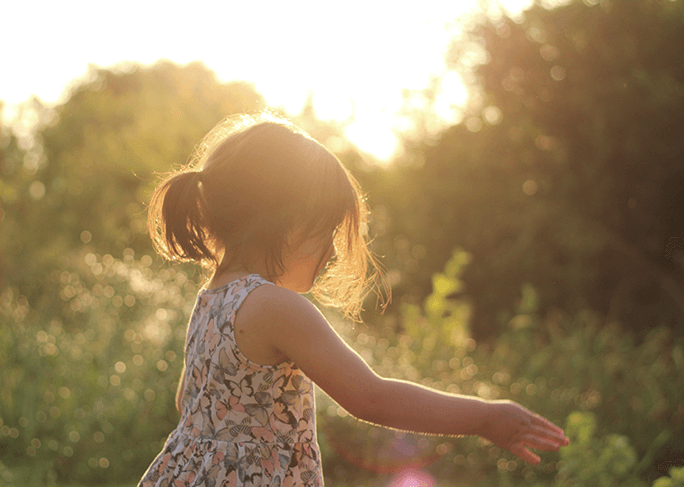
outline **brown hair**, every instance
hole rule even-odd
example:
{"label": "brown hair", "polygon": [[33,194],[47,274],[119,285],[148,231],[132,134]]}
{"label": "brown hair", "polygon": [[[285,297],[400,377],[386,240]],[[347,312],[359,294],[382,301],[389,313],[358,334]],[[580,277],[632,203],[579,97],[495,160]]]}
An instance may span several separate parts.
{"label": "brown hair", "polygon": [[[217,125],[201,142],[187,166],[166,176],[153,193],[149,208],[148,227],[156,251],[169,260],[199,263],[215,272],[238,267],[248,269],[254,258],[263,258],[269,275],[263,277],[272,280],[284,272],[282,252],[289,245],[296,247],[311,237],[331,238],[334,233],[335,259],[327,265],[325,274],[316,280],[312,293],[324,305],[342,308],[348,317],[358,318],[363,299],[372,288],[381,294],[376,286],[379,277],[384,284],[379,266],[368,247],[367,230],[368,208],[355,179],[330,151],[288,121],[265,114],[254,116],[230,117]],[[288,243],[288,236],[297,231],[301,241]]]}

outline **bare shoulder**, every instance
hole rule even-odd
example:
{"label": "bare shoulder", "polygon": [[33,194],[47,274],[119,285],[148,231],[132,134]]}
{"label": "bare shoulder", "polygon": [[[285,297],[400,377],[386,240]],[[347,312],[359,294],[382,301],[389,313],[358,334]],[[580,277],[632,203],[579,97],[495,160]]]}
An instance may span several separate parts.
{"label": "bare shoulder", "polygon": [[273,285],[262,285],[251,291],[240,306],[234,321],[235,339],[240,350],[250,361],[263,365],[275,365],[291,357],[283,351],[283,345],[290,339],[313,333],[314,329],[327,322],[313,305],[302,296],[289,290]]}
{"label": "bare shoulder", "polygon": [[280,349],[283,343],[297,335],[313,333],[316,329],[329,328],[328,322],[314,305],[303,296],[293,291],[274,285],[262,285],[252,291],[247,297],[241,306],[239,313],[241,323],[249,323],[252,330],[260,335],[262,340],[268,343],[264,345],[273,349]]}
{"label": "bare shoulder", "polygon": [[273,319],[280,320],[294,318],[294,317],[315,316],[322,317],[318,309],[308,300],[303,296],[295,292],[276,285],[262,285],[252,291],[245,300],[243,305],[248,309],[250,316],[264,320]]}

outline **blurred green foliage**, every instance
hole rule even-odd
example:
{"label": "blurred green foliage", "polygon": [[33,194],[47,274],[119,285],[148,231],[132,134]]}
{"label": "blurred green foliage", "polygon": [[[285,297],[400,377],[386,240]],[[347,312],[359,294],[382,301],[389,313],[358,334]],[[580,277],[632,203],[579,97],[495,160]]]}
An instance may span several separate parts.
{"label": "blurred green foliage", "polygon": [[542,454],[542,465],[530,467],[483,440],[437,438],[393,432],[357,422],[326,401],[319,411],[321,442],[332,455],[325,458],[327,470],[345,478],[360,480],[359,465],[385,480],[389,472],[400,470],[406,461],[427,464],[436,479],[457,479],[464,485],[581,485],[585,486],[644,485],[663,473],[655,460],[665,450],[682,450],[684,390],[679,386],[684,369],[684,337],[675,337],[665,326],[653,331],[641,342],[636,344],[633,335],[616,327],[600,327],[596,316],[588,314],[571,317],[560,315],[543,320],[535,313],[533,296],[519,308],[515,326],[502,333],[494,345],[479,344],[469,335],[469,303],[444,294],[445,290],[456,291],[464,284],[460,281],[471,256],[458,248],[441,274],[434,275],[434,289],[421,306],[405,305],[398,327],[390,317],[382,331],[354,329],[343,323],[336,324],[348,341],[381,375],[414,381],[437,389],[495,399],[512,399],[565,427],[573,443],[559,454]]}
{"label": "blurred green foliage", "polygon": [[[17,125],[31,121],[35,123],[33,135],[20,134],[19,140],[11,131],[2,130],[2,208],[3,283],[40,289],[38,283],[46,266],[50,266],[57,257],[83,245],[103,254],[131,248],[138,252],[152,252],[146,228],[146,206],[159,173],[165,173],[186,163],[195,145],[218,121],[231,114],[257,111],[266,107],[263,98],[250,84],[242,82],[220,83],[212,71],[197,62],[180,67],[165,60],[148,67],[124,66],[110,70],[92,68],[87,77],[73,88],[67,101],[53,109],[44,107],[37,101],[26,104],[18,118]],[[28,289],[22,292],[32,301],[33,293]]]}
{"label": "blurred green foliage", "polygon": [[129,248],[121,259],[89,253],[63,261],[61,266],[45,276],[44,289],[53,298],[43,306],[30,306],[25,296],[16,294],[16,289],[6,288],[0,296],[0,355],[4,359],[0,372],[0,458],[10,467],[28,462],[39,467],[30,471],[39,485],[47,485],[56,479],[94,484],[110,479],[128,480],[142,473],[161,447],[163,438],[174,428],[178,418],[173,405],[175,389],[182,365],[183,326],[193,306],[197,288],[184,272],[174,269],[151,269],[152,260],[148,255],[137,261]]}
{"label": "blurred green foliage", "polygon": [[669,472],[669,476],[663,477],[659,479],[654,482],[653,487],[677,487],[684,486],[684,467],[672,467]]}
{"label": "blurred green foliage", "polygon": [[[455,244],[469,250],[475,258],[463,279],[473,300],[477,338],[494,338],[511,320],[525,282],[536,287],[542,315],[557,308],[575,313],[588,307],[642,334],[662,324],[680,330],[684,327],[684,122],[684,65],[679,47],[684,44],[684,2],[664,0],[574,0],[551,10],[535,4],[521,19],[485,18],[468,34],[456,39],[447,58],[450,68],[472,82],[473,101],[461,122],[434,138],[422,137],[427,130],[417,130],[418,138],[406,140],[406,155],[382,182],[369,188],[371,201],[376,203],[377,246],[390,268],[400,272],[396,294],[416,296],[418,301],[428,294],[431,275],[446,260]],[[425,93],[413,93],[408,101],[417,106],[430,106],[438,87]],[[412,115],[412,122],[426,116],[422,108]]]}
{"label": "blurred green foliage", "polygon": [[590,413],[573,412],[568,418],[566,432],[571,441],[570,445],[562,450],[560,455],[565,463],[558,474],[561,479],[573,479],[561,483],[561,485],[607,486],[616,485],[646,485],[642,481],[635,479],[627,479],[637,463],[637,454],[626,436],[612,434],[599,441],[594,437],[596,426],[596,417]]}

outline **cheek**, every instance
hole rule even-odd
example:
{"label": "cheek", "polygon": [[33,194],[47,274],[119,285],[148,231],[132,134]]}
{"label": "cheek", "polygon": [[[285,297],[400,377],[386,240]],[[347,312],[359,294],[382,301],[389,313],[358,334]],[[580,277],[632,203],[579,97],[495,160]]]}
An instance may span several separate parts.
{"label": "cheek", "polygon": [[330,262],[330,261],[335,255],[335,250],[333,246],[331,245],[324,255],[321,261],[320,268],[325,268],[326,264]]}
{"label": "cheek", "polygon": [[333,243],[331,243],[328,250],[326,254],[325,261],[326,263],[336,256],[336,251],[335,247]]}

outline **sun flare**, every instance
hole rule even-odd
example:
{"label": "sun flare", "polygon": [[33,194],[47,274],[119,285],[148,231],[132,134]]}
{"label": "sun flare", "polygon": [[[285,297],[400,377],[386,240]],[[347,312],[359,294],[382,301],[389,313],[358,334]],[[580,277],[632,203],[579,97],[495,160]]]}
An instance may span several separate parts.
{"label": "sun flare", "polygon": [[[363,151],[381,160],[389,159],[397,150],[396,131],[403,128],[397,118],[407,93],[423,90],[435,79],[445,75],[444,54],[462,18],[478,4],[477,0],[457,2],[428,1],[407,9],[392,3],[351,0],[342,8],[337,4],[309,0],[239,4],[202,0],[191,9],[165,9],[162,15],[149,4],[123,0],[115,11],[99,12],[83,0],[67,0],[35,17],[29,2],[15,2],[8,6],[8,18],[34,18],[41,39],[28,37],[21,22],[8,23],[0,34],[7,45],[14,45],[20,39],[19,48],[9,50],[5,65],[10,72],[23,74],[0,79],[0,92],[5,104],[3,119],[8,122],[16,113],[16,106],[34,94],[49,104],[63,102],[68,85],[86,73],[88,64],[106,67],[122,61],[150,63],[163,58],[179,63],[201,60],[223,81],[244,80],[253,83],[271,106],[278,107],[293,115],[298,113],[311,96],[318,118],[348,122],[346,136]],[[435,106],[436,115],[447,123],[459,123],[459,110],[467,95],[462,83],[447,74]],[[67,13],[71,11],[89,11],[93,17],[106,16],[108,22],[86,22]],[[502,2],[510,12],[530,5],[530,0],[510,0]],[[124,30],[146,34],[121,36]],[[141,22],[146,18],[158,18],[158,22]]]}

